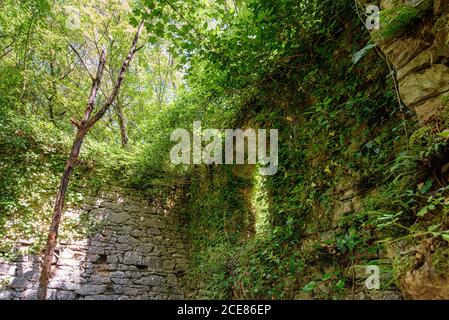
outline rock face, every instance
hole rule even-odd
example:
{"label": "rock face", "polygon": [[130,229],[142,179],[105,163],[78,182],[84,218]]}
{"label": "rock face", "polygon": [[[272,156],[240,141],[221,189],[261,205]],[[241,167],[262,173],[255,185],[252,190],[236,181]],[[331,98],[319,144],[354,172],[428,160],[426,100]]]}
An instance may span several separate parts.
{"label": "rock face", "polygon": [[[400,282],[401,290],[404,297],[408,299],[421,300],[445,300],[449,299],[449,279],[446,268],[447,254],[445,249],[440,249],[440,251],[445,253],[438,258],[439,254],[435,253],[432,241],[427,239],[420,245],[416,249],[416,253],[413,266],[402,278]],[[441,271],[438,265],[442,262],[443,264],[443,268]]]}
{"label": "rock face", "polygon": [[398,11],[405,6],[412,6],[428,16],[418,27],[415,23],[401,34],[392,39],[384,39],[374,32],[373,37],[396,71],[399,84],[399,93],[405,105],[415,110],[419,123],[423,125],[437,119],[442,113],[443,109],[447,107],[447,96],[449,92],[449,79],[448,75],[449,67],[449,0],[428,0],[414,1],[404,0],[392,1],[382,0],[381,9],[395,12],[395,7]]}
{"label": "rock face", "polygon": [[[71,215],[80,214],[83,210],[103,221],[103,228],[91,238],[59,244],[52,269],[52,275],[48,291],[48,299],[65,300],[79,299],[84,300],[183,299],[182,277],[187,267],[187,260],[184,242],[174,219],[166,210],[150,205],[138,191],[130,189],[114,188],[114,191],[100,191],[97,197],[88,197],[80,209],[70,210]],[[24,255],[12,261],[0,261],[0,299],[36,299],[40,269],[40,257]]]}
{"label": "rock face", "polygon": [[428,68],[421,72],[414,73],[401,81],[399,87],[402,99],[407,106],[418,106],[428,100],[428,99],[436,97],[448,91],[449,91],[449,67],[443,64],[436,64],[429,68]]}
{"label": "rock face", "polygon": [[[395,69],[401,98],[405,105],[414,110],[421,125],[431,125],[447,119],[447,113],[445,109],[449,107],[449,0],[382,0],[380,8],[398,15],[405,6],[413,7],[418,10],[422,19],[412,19],[402,33],[388,39],[381,37],[382,31],[382,21],[380,31],[372,33],[373,38],[390,62],[391,66]],[[441,259],[435,259],[433,252],[432,245],[424,243],[421,248],[409,250],[401,249],[389,258],[401,262],[400,256],[408,251],[416,253],[416,258],[411,260],[411,265],[403,264],[404,268],[400,270],[398,282],[403,297],[407,299],[449,299],[449,278],[447,274],[448,267],[446,255]]]}

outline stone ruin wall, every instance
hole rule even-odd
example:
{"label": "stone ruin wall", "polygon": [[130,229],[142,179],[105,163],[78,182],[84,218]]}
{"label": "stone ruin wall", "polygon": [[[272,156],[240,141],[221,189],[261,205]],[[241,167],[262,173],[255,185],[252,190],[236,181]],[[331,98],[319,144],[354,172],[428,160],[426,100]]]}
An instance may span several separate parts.
{"label": "stone ruin wall", "polygon": [[[48,299],[64,300],[81,299],[121,300],[136,299],[183,299],[182,277],[187,267],[186,246],[180,230],[174,218],[168,211],[148,204],[144,196],[137,191],[131,189],[115,188],[114,191],[100,191],[96,196],[86,197],[82,205],[78,208],[66,210],[65,216],[76,215],[86,213],[103,220],[102,230],[92,237],[80,241],[60,242],[57,248],[48,293]],[[0,300],[36,299],[40,269],[41,256],[34,255],[20,255],[13,261],[0,260]],[[25,249],[32,244],[22,243],[20,249]]]}

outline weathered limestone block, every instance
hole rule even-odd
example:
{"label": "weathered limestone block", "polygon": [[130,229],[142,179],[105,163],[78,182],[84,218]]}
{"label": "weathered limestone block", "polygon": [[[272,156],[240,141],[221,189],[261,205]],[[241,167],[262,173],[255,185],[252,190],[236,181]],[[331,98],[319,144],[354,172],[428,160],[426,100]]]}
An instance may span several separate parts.
{"label": "weathered limestone block", "polygon": [[95,254],[100,255],[105,253],[106,247],[102,245],[94,245],[89,248],[89,254]]}
{"label": "weathered limestone block", "polygon": [[145,263],[151,271],[152,270],[158,270],[162,268],[162,260],[160,257],[154,256],[149,256],[145,258]]}
{"label": "weathered limestone block", "polygon": [[118,200],[120,196],[121,195],[117,192],[113,191],[101,191],[98,193],[98,197],[110,200]]}
{"label": "weathered limestone block", "polygon": [[425,100],[439,95],[448,91],[449,91],[449,76],[448,78],[449,67],[442,64],[437,64],[419,73],[410,75],[404,78],[399,84],[399,89],[402,99],[407,106],[413,106]]}
{"label": "weathered limestone block", "polygon": [[120,243],[124,244],[128,244],[133,247],[138,243],[139,243],[139,241],[133,237],[129,235],[123,235],[119,237],[118,236],[117,242]]}
{"label": "weathered limestone block", "polygon": [[148,253],[152,252],[155,245],[151,243],[145,243],[147,244],[143,244],[137,247],[136,251],[144,253]]}
{"label": "weathered limestone block", "polygon": [[123,262],[121,258],[120,254],[114,253],[116,254],[111,253],[111,254],[107,256],[107,258],[106,262],[110,264],[114,264],[121,263]]}
{"label": "weathered limestone block", "polygon": [[[114,295],[115,294],[122,295],[123,293],[123,287],[122,285],[127,283],[129,282],[124,282],[122,283],[118,283],[118,285],[113,285],[112,287]],[[126,295],[127,299],[125,300],[127,300],[130,298],[127,296]]]}
{"label": "weathered limestone block", "polygon": [[99,294],[101,295],[90,295],[83,298],[80,298],[80,300],[118,300],[119,296],[113,295],[103,295]]}
{"label": "weathered limestone block", "polygon": [[130,216],[126,213],[122,211],[120,212],[110,212],[108,215],[108,221],[115,224],[121,224],[129,220]]}
{"label": "weathered limestone block", "polygon": [[445,93],[434,98],[429,99],[418,105],[414,107],[419,123],[422,125],[426,124],[431,119],[435,116],[439,115],[443,109],[445,105],[449,96],[449,93]]}
{"label": "weathered limestone block", "polygon": [[[154,254],[159,256],[162,255],[165,250],[165,248],[159,245],[155,245],[153,248],[153,251],[152,251]],[[158,242],[153,242],[159,244],[160,242],[160,240],[156,241]]]}
{"label": "weathered limestone block", "polygon": [[419,54],[431,45],[420,39],[410,37],[403,39],[396,39],[385,46],[381,46],[381,48],[396,70],[398,70],[402,68],[414,58]]}
{"label": "weathered limestone block", "polygon": [[146,288],[142,288],[142,286],[124,286],[122,287],[123,291],[123,294],[130,296],[138,296],[144,294],[147,289]]}
{"label": "weathered limestone block", "polygon": [[71,275],[75,273],[73,268],[71,267],[65,268],[61,267],[54,270],[53,275],[54,278],[67,278],[71,276]]}
{"label": "weathered limestone block", "polygon": [[106,289],[106,286],[104,285],[93,285],[87,284],[89,285],[84,285],[80,288],[74,291],[78,294],[84,296],[89,295],[96,295],[104,293]]}
{"label": "weathered limestone block", "polygon": [[75,259],[58,259],[57,264],[59,266],[74,266],[74,267],[79,265],[79,260]]}
{"label": "weathered limestone block", "polygon": [[126,252],[123,259],[123,263],[129,265],[144,265],[143,258],[142,254],[137,252]]}
{"label": "weathered limestone block", "polygon": [[[421,104],[417,110],[419,119],[423,119],[422,114],[429,115],[427,118],[434,114],[436,99],[430,101],[426,104],[424,101],[447,91],[447,81],[443,80],[446,69],[444,65],[438,65],[436,68],[431,65],[440,63],[441,57],[446,55],[449,51],[447,47],[448,25],[447,17],[443,16],[439,20],[433,27],[431,23],[427,23],[421,26],[418,34],[414,37],[409,37],[405,40],[395,40],[388,46],[383,49],[396,68],[401,67],[397,73],[397,78],[400,82],[400,92],[406,105],[411,106]],[[435,40],[435,44],[429,49],[422,51],[422,48]],[[445,4],[438,0],[434,7],[441,8]],[[419,53],[410,61],[408,59],[416,53]],[[410,44],[409,50],[405,47]],[[399,51],[405,52],[401,55]]]}
{"label": "weathered limestone block", "polygon": [[141,206],[140,208],[139,204],[135,203],[125,203],[124,207],[122,208],[126,211],[135,212],[139,212],[141,210]]}
{"label": "weathered limestone block", "polygon": [[397,3],[397,1],[395,0],[382,0],[381,3],[380,8],[383,9],[390,9],[394,7]]}
{"label": "weathered limestone block", "polygon": [[422,11],[429,10],[433,8],[434,4],[433,5],[434,0],[382,0],[381,3],[380,8],[383,9],[390,9],[401,6],[406,5],[417,8],[418,9]]}
{"label": "weathered limestone block", "polygon": [[162,219],[156,216],[157,217],[153,216],[149,217],[143,221],[143,225],[146,227],[153,228],[157,228],[161,229],[165,228],[166,224]]}
{"label": "weathered limestone block", "polygon": [[106,284],[110,284],[111,282],[111,280],[109,276],[99,275],[100,274],[95,274],[90,277],[89,284],[96,285]]}
{"label": "weathered limestone block", "polygon": [[437,53],[438,54],[445,57],[449,57],[449,13],[447,13],[440,17],[436,22],[433,29],[433,32],[435,36],[434,46]]}
{"label": "weathered limestone block", "polygon": [[424,264],[423,267],[413,271],[408,272],[401,283],[402,294],[408,299],[419,300],[449,300],[449,277],[441,275],[435,275],[429,267],[428,265]]}
{"label": "weathered limestone block", "polygon": [[36,289],[25,289],[21,294],[21,298],[27,300],[37,300],[37,296],[38,290]]}
{"label": "weathered limestone block", "polygon": [[73,291],[81,289],[81,284],[79,283],[67,281],[64,280],[66,279],[62,279],[59,281],[51,281],[49,285],[49,288],[54,289],[65,290],[69,291]]}
{"label": "weathered limestone block", "polygon": [[118,287],[120,287],[122,285],[129,284],[130,282],[131,281],[127,278],[111,278],[112,283],[113,283],[117,286],[114,286],[114,293],[123,293],[123,290],[119,290]]}
{"label": "weathered limestone block", "polygon": [[58,291],[56,295],[56,300],[74,300],[76,297],[76,293],[75,293],[71,291]]}
{"label": "weathered limestone block", "polygon": [[0,263],[0,275],[11,275],[11,276],[15,275],[17,268],[17,266],[13,264],[9,263]]}
{"label": "weathered limestone block", "polygon": [[38,280],[40,274],[39,269],[38,271],[36,267],[35,269],[28,270],[24,272],[23,272],[19,275],[23,277],[27,280],[31,281],[35,280],[34,281]]}
{"label": "weathered limestone block", "polygon": [[17,278],[13,278],[13,279],[9,285],[11,288],[16,289],[24,289],[32,287],[33,283],[28,280],[25,278],[19,277],[15,277]]}
{"label": "weathered limestone block", "polygon": [[60,258],[63,259],[71,259],[75,258],[75,252],[72,250],[67,248],[67,249],[62,250],[62,251],[59,255]]}
{"label": "weathered limestone block", "polygon": [[445,12],[449,11],[449,0],[435,0],[434,3],[434,13],[437,17]]}
{"label": "weathered limestone block", "polygon": [[137,238],[144,237],[146,235],[146,231],[141,229],[137,229],[136,228],[132,229],[132,230],[130,234],[131,236]]}
{"label": "weathered limestone block", "polygon": [[148,228],[147,230],[147,234],[150,236],[159,236],[161,234],[161,230],[157,228]]}
{"label": "weathered limestone block", "polygon": [[149,276],[143,277],[140,279],[135,281],[134,283],[143,285],[148,286],[161,286],[165,285],[165,278],[159,275],[151,275]]}
{"label": "weathered limestone block", "polygon": [[169,272],[173,270],[174,269],[176,264],[174,260],[170,259],[164,259],[163,262],[163,268],[165,271],[169,271]]}
{"label": "weathered limestone block", "polygon": [[100,204],[100,208],[106,208],[110,209],[114,211],[119,211],[123,210],[123,205],[121,203],[106,201]]}
{"label": "weathered limestone block", "polygon": [[164,286],[156,286],[152,288],[152,291],[156,293],[167,293],[168,291],[168,289]]}
{"label": "weathered limestone block", "polygon": [[412,7],[414,7],[421,11],[427,11],[433,9],[434,5],[434,0],[406,0],[405,3],[406,4]]}
{"label": "weathered limestone block", "polygon": [[92,196],[85,196],[83,199],[83,204],[89,205],[95,208],[99,208],[97,207],[105,200]]}
{"label": "weathered limestone block", "polygon": [[434,47],[430,47],[432,48],[427,49],[422,52],[408,63],[404,67],[397,71],[397,79],[399,81],[409,74],[418,72],[424,69],[431,67],[431,65],[438,63],[440,61],[440,57],[438,56]]}
{"label": "weathered limestone block", "polygon": [[133,249],[133,247],[131,245],[127,244],[116,244],[115,247],[116,248],[121,251],[129,251]]}
{"label": "weathered limestone block", "polygon": [[107,208],[94,208],[96,209],[92,209],[89,214],[96,219],[103,220],[107,218],[109,216],[113,214],[113,211]]}
{"label": "weathered limestone block", "polygon": [[15,296],[13,292],[11,291],[6,291],[0,290],[0,300],[13,300]]}

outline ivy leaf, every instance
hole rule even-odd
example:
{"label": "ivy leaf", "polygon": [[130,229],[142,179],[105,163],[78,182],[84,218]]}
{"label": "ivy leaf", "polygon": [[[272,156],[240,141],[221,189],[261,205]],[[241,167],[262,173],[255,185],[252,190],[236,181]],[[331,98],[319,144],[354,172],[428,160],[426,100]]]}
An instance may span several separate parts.
{"label": "ivy leaf", "polygon": [[340,279],[335,286],[335,288],[339,290],[343,289],[345,285],[345,281],[342,279]]}
{"label": "ivy leaf", "polygon": [[417,214],[418,217],[422,217],[428,213],[428,211],[429,211],[427,206],[426,206],[422,208]]}
{"label": "ivy leaf", "polygon": [[438,225],[433,225],[429,226],[428,231],[429,232],[433,232],[437,230],[440,226],[442,224],[436,224]]}
{"label": "ivy leaf", "polygon": [[427,180],[427,181],[424,186],[420,189],[420,193],[424,194],[428,192],[431,188],[433,184],[433,181],[431,180]]}
{"label": "ivy leaf", "polygon": [[440,236],[442,236],[442,239],[448,242],[449,242],[449,234],[448,233],[444,233]]}
{"label": "ivy leaf", "polygon": [[418,217],[422,217],[428,213],[429,212],[435,209],[435,205],[431,204],[430,205],[423,207],[417,214]]}
{"label": "ivy leaf", "polygon": [[133,16],[130,18],[130,23],[133,27],[137,27],[139,23],[137,19]]}
{"label": "ivy leaf", "polygon": [[153,36],[149,36],[148,38],[148,42],[151,44],[153,44],[157,43],[158,39],[157,37]]}
{"label": "ivy leaf", "polygon": [[305,292],[312,292],[316,286],[316,282],[314,281],[312,281],[310,282],[303,287],[302,291]]}

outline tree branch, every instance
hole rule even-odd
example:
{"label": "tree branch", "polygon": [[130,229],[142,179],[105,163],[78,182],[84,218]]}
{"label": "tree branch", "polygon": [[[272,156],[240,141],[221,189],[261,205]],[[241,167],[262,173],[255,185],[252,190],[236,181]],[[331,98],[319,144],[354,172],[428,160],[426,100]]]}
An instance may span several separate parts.
{"label": "tree branch", "polygon": [[114,87],[111,93],[100,110],[89,120],[86,126],[88,129],[94,125],[106,112],[110,107],[114,101],[121,86],[126,72],[133,57],[136,51],[138,41],[142,32],[144,24],[144,21],[142,20],[139,25],[138,29],[133,40],[129,53],[123,63],[117,79]]}
{"label": "tree branch", "polygon": [[89,120],[95,104],[98,90],[100,86],[104,71],[106,62],[106,51],[103,49],[101,53],[98,66],[97,71],[95,78],[93,78],[93,81],[90,96],[84,114],[84,116],[81,123],[84,125],[85,122],[87,124]]}

